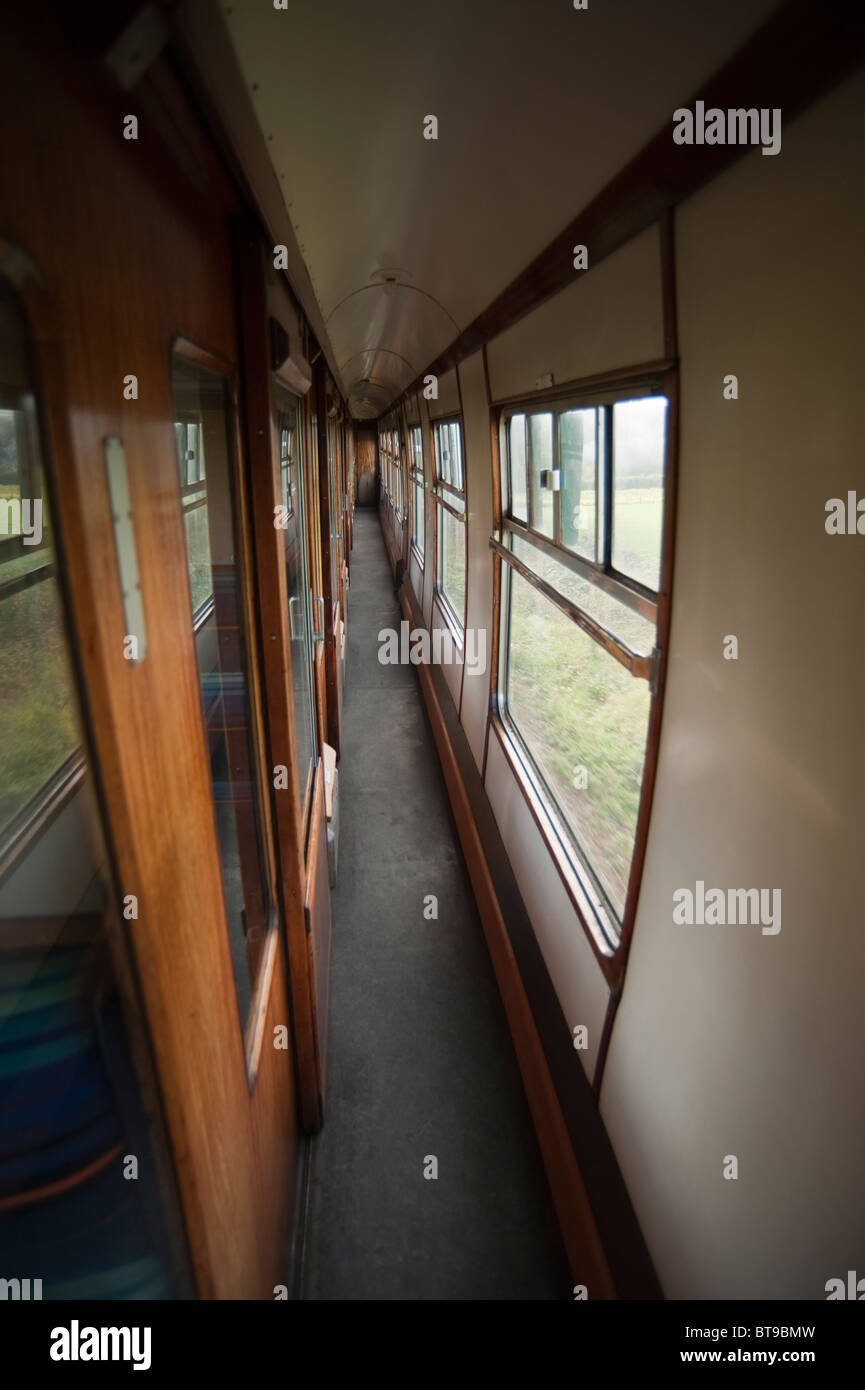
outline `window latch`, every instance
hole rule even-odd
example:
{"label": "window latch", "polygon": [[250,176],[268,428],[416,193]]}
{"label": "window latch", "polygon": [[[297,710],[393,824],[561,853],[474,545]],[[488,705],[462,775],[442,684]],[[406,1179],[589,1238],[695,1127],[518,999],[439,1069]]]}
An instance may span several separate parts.
{"label": "window latch", "polygon": [[649,687],[650,693],[653,697],[658,694],[661,657],[661,650],[657,645],[653,649],[650,660]]}

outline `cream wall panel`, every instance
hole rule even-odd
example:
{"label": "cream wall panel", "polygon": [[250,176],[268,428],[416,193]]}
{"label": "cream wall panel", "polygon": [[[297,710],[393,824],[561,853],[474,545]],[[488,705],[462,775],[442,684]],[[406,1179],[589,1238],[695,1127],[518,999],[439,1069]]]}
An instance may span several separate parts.
{"label": "cream wall panel", "polygon": [[439,418],[460,413],[460,407],[459,390],[457,380],[457,372],[455,368],[442,375],[438,380],[438,398],[429,400],[427,404],[431,418]]}
{"label": "cream wall panel", "polygon": [[93,792],[89,774],[81,786],[0,888],[0,918],[65,916],[79,910],[87,890],[104,859],[97,826],[93,822]]}
{"label": "cream wall panel", "polygon": [[556,993],[562,1007],[570,1034],[575,1026],[585,1024],[588,1031],[588,1049],[573,1053],[575,1067],[582,1062],[589,1079],[593,1079],[609,994],[607,983],[513,773],[496,734],[490,733],[485,786],[490,803]]}
{"label": "cream wall panel", "polygon": [[[666,1293],[673,1298],[823,1299],[826,1280],[862,1266],[865,1246],[862,986],[865,978],[865,720],[865,657],[861,640],[865,537],[826,536],[824,502],[865,486],[862,447],[862,306],[865,301],[865,184],[854,176],[865,140],[865,76],[858,75],[784,131],[782,153],[771,159],[754,152],[679,210],[676,231],[682,378],[680,488],[670,669],[655,804],[633,946],[602,1089],[602,1111]],[[674,926],[671,895],[699,879],[711,885],[781,888],[782,930],[772,937],[753,926]],[[722,399],[722,377],[738,374],[739,400]],[[739,660],[722,660],[722,638],[739,636]],[[721,1178],[727,1154],[739,1156],[739,1180]]]}
{"label": "cream wall panel", "polygon": [[589,272],[494,339],[487,348],[491,390],[496,401],[536,389],[545,375],[553,373],[553,384],[663,357],[663,336],[660,239],[658,225],[653,225],[592,269],[589,247]]}
{"label": "cream wall panel", "polygon": [[452,637],[450,628],[441,611],[439,601],[434,601],[432,605],[432,616],[431,633],[438,629],[444,634],[442,640],[442,658],[441,665],[451,694],[458,711],[460,706],[460,691],[462,676],[462,651]]}

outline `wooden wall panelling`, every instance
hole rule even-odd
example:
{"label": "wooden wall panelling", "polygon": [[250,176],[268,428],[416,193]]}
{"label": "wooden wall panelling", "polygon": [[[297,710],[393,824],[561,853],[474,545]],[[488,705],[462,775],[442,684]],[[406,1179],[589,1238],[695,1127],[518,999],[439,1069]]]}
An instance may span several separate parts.
{"label": "wooden wall panelling", "polygon": [[[294,1147],[293,1083],[289,1054],[264,1053],[251,1096],[227,938],[205,737],[201,717],[179,497],[169,359],[171,340],[180,330],[230,361],[237,359],[227,214],[231,191],[215,206],[186,183],[144,118],[138,143],[122,141],[123,115],[147,105],[136,96],[114,94],[97,64],[63,62],[42,30],[35,38],[22,31],[3,34],[0,121],[8,133],[0,213],[7,234],[27,249],[57,301],[63,361],[44,364],[48,427],[68,590],[99,781],[123,892],[137,895],[140,915],[127,926],[148,1022],[198,1290],[203,1297],[268,1297],[279,1272],[278,1246],[287,1216]],[[148,643],[146,659],[134,666],[123,659],[124,624],[102,445],[109,434],[124,439]],[[264,1033],[284,1018],[282,958],[271,952],[264,965]],[[138,400],[123,400],[126,374],[138,376]],[[49,207],[65,208],[63,236],[44,210]]]}

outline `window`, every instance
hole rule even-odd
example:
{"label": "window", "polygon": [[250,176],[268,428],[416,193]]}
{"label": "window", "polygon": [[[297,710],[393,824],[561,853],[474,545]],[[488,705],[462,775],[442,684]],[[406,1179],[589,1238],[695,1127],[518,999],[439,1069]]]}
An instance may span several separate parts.
{"label": "window", "polygon": [[421,429],[418,424],[409,428],[411,509],[411,541],[418,553],[421,565],[423,564],[425,515],[424,504],[424,483],[422,441]]}
{"label": "window", "polygon": [[188,560],[188,567],[193,611],[197,625],[205,616],[212,602],[212,581],[210,568],[207,511],[207,493],[200,425],[196,420],[177,420],[175,424],[176,445],[180,472],[181,499]]}
{"label": "window", "polygon": [[341,523],[339,474],[340,476],[340,458],[337,437],[338,432],[335,418],[328,418],[327,425],[328,469],[330,492],[330,561],[333,602],[335,606],[339,598],[339,583],[341,572]]}
{"label": "window", "polygon": [[[271,915],[260,815],[260,794],[253,729],[248,663],[252,638],[248,628],[243,577],[244,536],[241,521],[243,513],[233,445],[233,416],[229,386],[225,377],[174,352],[172,376],[177,423],[194,426],[200,457],[196,465],[204,486],[202,565],[206,564],[212,588],[211,601],[202,619],[196,605],[197,554],[193,551],[187,526],[187,561],[195,634],[201,709],[209,757],[212,791],[230,945],[241,1024],[246,1026]],[[176,430],[184,525],[187,521],[184,491],[188,461],[181,447],[187,437]]]}
{"label": "window", "polygon": [[299,800],[302,816],[311,788],[311,777],[317,758],[317,744],[313,682],[313,649],[310,580],[307,561],[304,470],[301,450],[300,402],[280,385],[274,391],[277,427],[280,502],[285,509],[285,525],[283,530],[289,615],[289,628]]}
{"label": "window", "polygon": [[379,432],[379,462],[382,497],[388,499],[399,521],[404,520],[407,503],[404,494],[400,438],[399,431],[392,417],[388,417],[383,428]]}
{"label": "window", "polygon": [[0,361],[0,651],[2,655],[2,688],[0,692],[0,850],[11,851],[13,842],[24,836],[31,821],[40,815],[80,759],[78,733],[61,614],[50,519],[46,502],[35,398],[27,364],[26,334],[15,299],[0,281],[0,328],[5,346]]}
{"label": "window", "polygon": [[392,488],[392,482],[389,443],[387,431],[382,430],[379,435],[379,461],[382,496],[390,499]]}
{"label": "window", "polygon": [[516,757],[547,813],[553,844],[588,926],[607,955],[618,945],[625,911],[642,789],[654,670],[663,524],[667,397],[654,385],[616,390],[606,399],[507,409],[501,420],[503,532],[492,546],[503,562],[498,707]]}
{"label": "window", "polygon": [[400,445],[399,433],[394,431],[392,435],[392,456],[393,490],[394,505],[398,515],[402,516],[402,487]]}
{"label": "window", "polygon": [[454,419],[436,422],[433,427],[436,474],[437,568],[436,587],[452,623],[461,631],[464,625],[466,581],[465,485],[460,422]]}

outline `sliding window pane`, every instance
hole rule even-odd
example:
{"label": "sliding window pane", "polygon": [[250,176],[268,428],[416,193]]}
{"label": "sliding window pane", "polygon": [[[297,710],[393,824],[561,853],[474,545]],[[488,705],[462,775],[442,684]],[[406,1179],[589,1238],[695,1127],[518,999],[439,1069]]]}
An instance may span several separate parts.
{"label": "sliding window pane", "polygon": [[464,487],[464,476],[459,421],[450,421],[437,424],[435,428],[436,454],[438,477],[451,487],[462,491]]}
{"label": "sliding window pane", "polygon": [[560,560],[542,551],[530,541],[510,534],[510,547],[514,554],[536,575],[545,581],[561,595],[569,599],[608,632],[638,655],[650,655],[656,642],[656,624],[600,588],[588,579],[576,573]]}
{"label": "sliding window pane", "polygon": [[623,914],[635,837],[646,746],[650,700],[648,682],[636,678],[518,574],[511,572],[507,665],[507,709],[584,862],[590,867],[619,919]]}
{"label": "sliding window pane", "polygon": [[528,524],[528,510],[526,480],[526,423],[525,416],[521,414],[510,417],[508,428],[508,447],[510,471],[510,513],[516,519]]}
{"label": "sliding window pane", "polygon": [[76,751],[78,735],[61,613],[38,433],[36,407],[17,305],[0,285],[0,329],[5,345],[0,361],[0,842],[11,832],[13,820],[28,817],[30,809]]}
{"label": "sliding window pane", "polygon": [[559,417],[559,447],[561,474],[562,544],[591,560],[597,559],[596,536],[597,519],[598,423],[601,416],[597,408],[565,411]]}
{"label": "sliding window pane", "polygon": [[[232,435],[232,414],[227,381],[218,375],[175,354],[172,374],[177,421],[193,421],[199,429],[206,466],[206,524],[209,566],[213,585],[213,606],[194,631],[201,705],[208,754],[230,945],[241,1023],[246,1026],[268,926],[269,902],[264,866],[247,666],[249,649],[240,566],[242,547]],[[193,557],[188,549],[187,556],[191,592],[194,578]],[[186,476],[186,460],[178,456],[180,480]]]}
{"label": "sliding window pane", "polygon": [[453,476],[452,481],[454,486],[462,492],[465,488],[465,479],[461,440],[461,429],[458,422],[452,420],[447,427],[450,437],[450,447],[452,460]]}
{"label": "sliding window pane", "polygon": [[422,559],[424,551],[424,534],[425,518],[424,491],[422,483],[415,479],[413,483],[413,541]]}
{"label": "sliding window pane", "polygon": [[544,486],[540,476],[545,471],[548,475],[553,467],[553,414],[546,413],[529,416],[529,435],[531,466],[531,524],[534,529],[551,538],[554,534],[554,494],[548,477]]}
{"label": "sliding window pane", "polygon": [[207,521],[207,496],[203,439],[199,424],[194,421],[175,421],[175,432],[180,472],[181,494],[193,613],[199,621],[212,598],[213,590],[209,554],[209,539]]}
{"label": "sliding window pane", "polygon": [[33,582],[19,589],[13,580],[5,584],[4,565],[0,564],[0,655],[2,666],[0,681],[0,841],[8,831],[15,817],[22,816],[77,750],[77,734],[60,612],[56,579],[47,567],[35,573]]}
{"label": "sliding window pane", "polygon": [[656,591],[659,586],[663,519],[664,469],[667,397],[655,396],[617,403],[613,408],[613,508],[612,563],[614,568]]}
{"label": "sliding window pane", "polygon": [[439,505],[440,559],[440,586],[453,611],[459,626],[463,627],[465,603],[465,524],[459,520],[445,507]]}
{"label": "sliding window pane", "polygon": [[438,460],[438,473],[441,480],[452,485],[453,473],[453,465],[451,453],[450,437],[448,427],[444,424],[435,426],[436,448]]}

